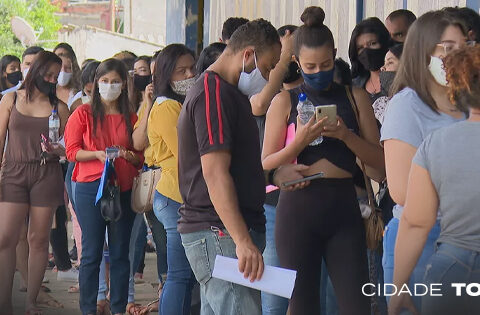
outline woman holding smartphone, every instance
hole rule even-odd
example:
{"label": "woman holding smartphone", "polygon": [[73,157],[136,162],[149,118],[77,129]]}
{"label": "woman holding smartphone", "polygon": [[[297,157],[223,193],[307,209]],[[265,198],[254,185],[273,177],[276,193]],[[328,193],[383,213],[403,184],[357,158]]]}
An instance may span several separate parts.
{"label": "woman holding smartphone", "polygon": [[[277,250],[281,266],[298,271],[296,283],[290,305],[290,314],[320,314],[319,296],[322,258],[326,261],[327,268],[336,292],[340,314],[370,314],[369,299],[361,294],[361,286],[368,281],[368,274],[364,225],[360,212],[352,179],[357,157],[371,167],[380,170],[384,168],[382,148],[378,145],[379,136],[368,95],[363,90],[344,87],[333,82],[335,50],[333,35],[323,23],[325,13],[320,7],[308,7],[300,17],[304,23],[294,34],[294,45],[295,55],[305,82],[297,88],[282,92],[275,97],[267,114],[264,145],[262,156],[264,169],[272,169],[295,160],[310,167],[306,176],[323,172],[326,178],[313,180],[307,188],[294,192],[281,192],[277,209],[276,236]],[[327,116],[316,123],[314,117],[304,126],[297,119],[297,104],[301,92],[316,105],[337,104],[337,124],[327,124]],[[295,140],[285,147],[285,140],[288,127],[292,124],[297,126]],[[322,144],[314,146],[308,145],[319,136],[323,136]]]}
{"label": "woman holding smartphone", "polygon": [[180,206],[183,202],[180,194],[178,180],[178,148],[177,123],[181,108],[187,92],[195,82],[195,62],[194,53],[183,44],[173,44],[164,48],[156,59],[155,71],[153,79],[154,92],[157,97],[153,105],[148,118],[147,131],[150,154],[149,165],[162,167],[161,177],[156,187],[153,209],[156,216],[163,225],[167,234],[167,278],[160,297],[159,308],[159,314],[190,314],[191,294],[195,279],[182,244],[180,234],[177,230],[177,222],[180,217],[178,211]]}
{"label": "woman holding smartphone", "polygon": [[[133,151],[132,130],[137,118],[136,114],[130,112],[127,91],[127,72],[123,63],[115,59],[107,59],[98,66],[95,77],[91,105],[82,105],[73,113],[67,124],[65,135],[67,158],[76,163],[72,178],[75,183],[74,201],[76,213],[82,230],[82,258],[80,266],[80,308],[84,314],[96,314],[99,272],[99,267],[102,257],[106,226],[108,231],[110,259],[110,277],[112,285],[110,292],[112,314],[125,314],[128,297],[128,288],[130,269],[128,253],[131,230],[135,215],[130,206],[130,197],[133,180],[142,164],[144,157]],[[105,148],[118,146],[118,156],[114,164],[121,193],[121,219],[108,222],[101,216],[100,203],[95,206],[95,200],[106,158]]]}
{"label": "woman holding smartphone", "polygon": [[16,248],[22,228],[28,218],[28,241],[29,245],[26,314],[39,314],[36,303],[48,259],[48,244],[54,210],[64,202],[63,195],[64,188],[61,169],[58,156],[64,155],[63,147],[46,145],[52,154],[48,155],[42,154],[41,137],[49,135],[49,118],[53,110],[58,110],[61,122],[59,133],[61,136],[69,114],[67,106],[56,98],[55,89],[62,62],[54,53],[44,51],[39,53],[37,60],[30,69],[29,74],[19,90],[8,94],[3,97],[0,104],[0,148],[4,148],[8,129],[8,143],[5,150],[0,156],[3,161],[1,168],[0,183],[0,250],[0,305],[1,313],[12,314],[11,294],[15,267],[15,258]]}

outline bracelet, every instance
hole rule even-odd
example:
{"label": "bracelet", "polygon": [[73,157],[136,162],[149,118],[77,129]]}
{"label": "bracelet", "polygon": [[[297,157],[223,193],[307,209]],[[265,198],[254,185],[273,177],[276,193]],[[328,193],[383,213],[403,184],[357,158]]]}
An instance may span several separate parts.
{"label": "bracelet", "polygon": [[274,169],[273,169],[268,172],[267,183],[270,185],[274,185],[274,176],[277,170],[277,168],[276,168]]}

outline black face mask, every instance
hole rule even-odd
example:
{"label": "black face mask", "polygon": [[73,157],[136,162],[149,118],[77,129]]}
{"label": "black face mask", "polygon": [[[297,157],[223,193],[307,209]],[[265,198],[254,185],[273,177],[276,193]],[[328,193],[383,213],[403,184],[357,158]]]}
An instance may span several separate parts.
{"label": "black face mask", "polygon": [[383,49],[374,49],[366,48],[358,55],[358,59],[365,69],[371,71],[378,71],[384,64],[384,59],[387,51]]}
{"label": "black face mask", "polygon": [[152,82],[152,78],[151,75],[142,76],[140,75],[135,74],[134,77],[133,81],[135,86],[138,90],[143,91],[147,88],[145,87]]}
{"label": "black face mask", "polygon": [[389,91],[395,77],[396,73],[395,71],[381,71],[379,77],[380,75],[380,78],[381,90],[383,94],[388,95]]}
{"label": "black face mask", "polygon": [[36,86],[40,92],[48,96],[57,94],[56,93],[56,84],[44,80],[43,77],[39,76],[38,75],[35,82]]}
{"label": "black face mask", "polygon": [[17,72],[8,73],[6,79],[7,77],[7,81],[15,86],[22,80],[22,72],[20,71],[15,71]]}
{"label": "black face mask", "polygon": [[298,64],[296,62],[292,61],[290,63],[288,67],[288,72],[287,72],[283,81],[283,83],[287,83],[286,84],[294,82],[300,79],[301,75]]}

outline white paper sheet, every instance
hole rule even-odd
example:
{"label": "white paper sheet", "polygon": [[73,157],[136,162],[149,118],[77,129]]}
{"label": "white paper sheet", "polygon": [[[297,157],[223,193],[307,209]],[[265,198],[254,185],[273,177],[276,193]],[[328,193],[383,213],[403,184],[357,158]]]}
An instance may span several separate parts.
{"label": "white paper sheet", "polygon": [[296,277],[296,271],[265,265],[264,273],[261,280],[252,282],[248,279],[244,278],[243,274],[238,271],[238,259],[231,258],[217,255],[212,276],[216,278],[252,288],[290,299],[294,288]]}

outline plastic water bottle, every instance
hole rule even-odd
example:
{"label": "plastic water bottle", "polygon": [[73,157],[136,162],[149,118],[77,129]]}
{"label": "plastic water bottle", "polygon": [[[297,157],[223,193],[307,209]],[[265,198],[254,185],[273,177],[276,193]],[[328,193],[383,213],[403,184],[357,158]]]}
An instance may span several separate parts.
{"label": "plastic water bottle", "polygon": [[[315,115],[315,107],[311,101],[307,98],[306,94],[302,93],[301,93],[298,98],[299,98],[299,103],[298,101],[297,109],[298,115],[302,124],[307,124],[310,119]],[[315,146],[321,144],[323,140],[323,139],[322,135],[309,144],[311,146]]]}
{"label": "plastic water bottle", "polygon": [[51,114],[49,118],[49,137],[52,144],[57,144],[59,141],[60,117],[59,119],[58,113],[56,109],[53,109]]}

